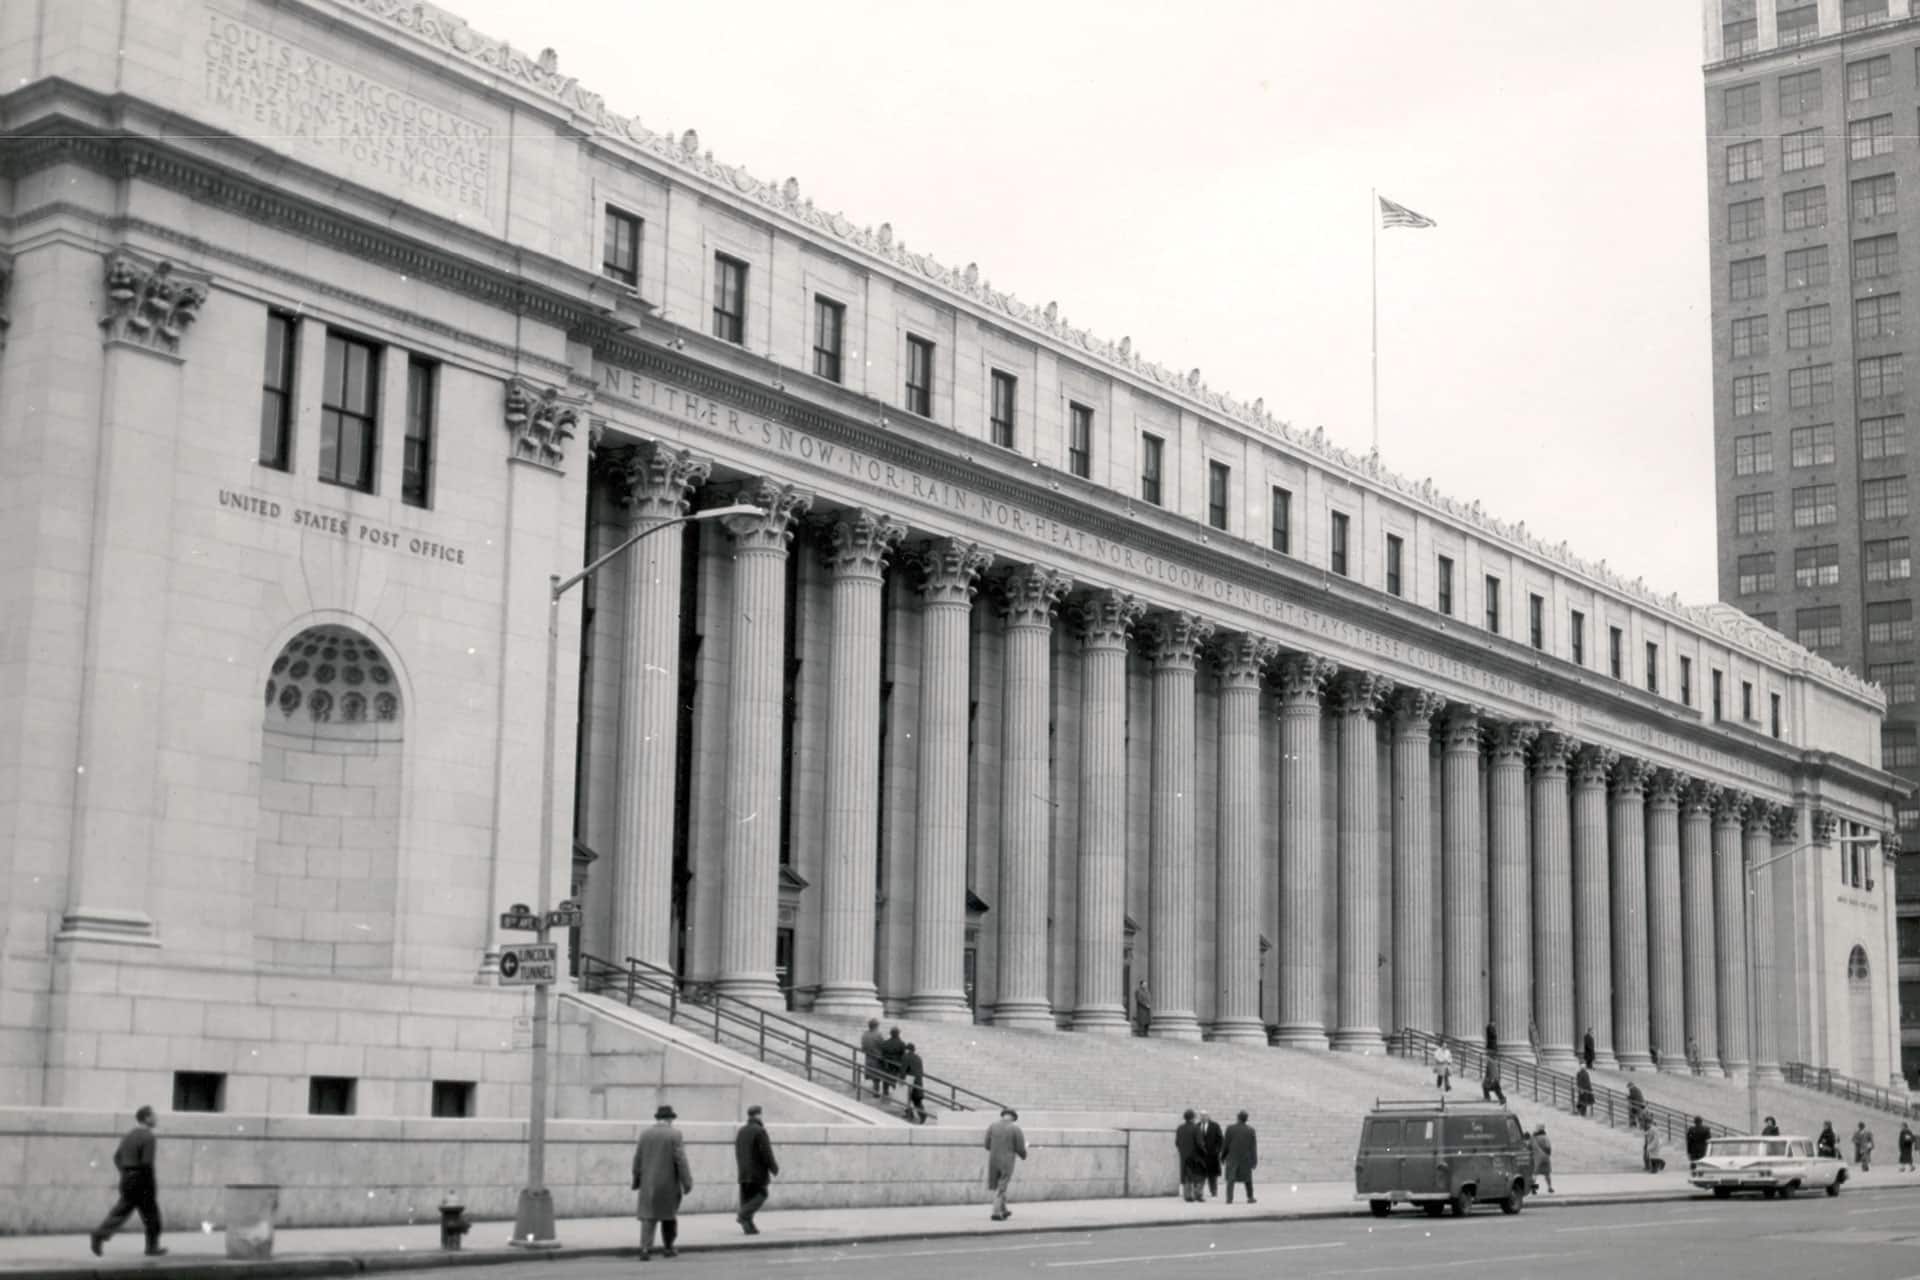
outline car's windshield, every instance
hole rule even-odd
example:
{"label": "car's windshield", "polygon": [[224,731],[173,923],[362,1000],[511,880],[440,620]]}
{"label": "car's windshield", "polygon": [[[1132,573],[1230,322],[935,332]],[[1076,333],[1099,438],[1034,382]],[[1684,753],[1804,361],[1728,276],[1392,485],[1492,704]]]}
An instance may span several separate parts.
{"label": "car's windshield", "polygon": [[1787,1145],[1784,1141],[1755,1139],[1725,1139],[1712,1141],[1709,1148],[1708,1157],[1742,1157],[1783,1156],[1787,1154]]}

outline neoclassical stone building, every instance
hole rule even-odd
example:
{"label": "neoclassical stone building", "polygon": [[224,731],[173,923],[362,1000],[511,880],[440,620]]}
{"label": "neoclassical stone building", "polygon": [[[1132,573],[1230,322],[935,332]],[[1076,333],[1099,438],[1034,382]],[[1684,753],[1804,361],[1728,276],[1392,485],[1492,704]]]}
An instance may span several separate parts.
{"label": "neoclassical stone building", "polygon": [[[216,0],[186,9],[80,1],[0,7],[0,319],[0,929],[0,1103],[108,1107],[160,1095],[253,1110],[511,1115],[522,1106],[521,994],[490,986],[506,906],[535,897],[547,583],[658,521],[736,501],[763,513],[664,528],[593,579],[565,618],[556,792],[573,834],[545,853],[587,906],[579,950],[663,965],[763,1004],[1117,1034],[1145,980],[1158,1033],[1376,1052],[1398,1027],[1481,1034],[1566,1065],[1586,1028],[1620,1066],[1810,1062],[1878,1081],[1897,1075],[1890,827],[1901,785],[1879,767],[1882,693],[1724,606],[1686,607],[1242,401],[907,247],[886,224],[868,228],[617,112],[571,78],[428,5],[381,0]],[[1744,867],[1779,856],[1756,878],[1749,939]]]}

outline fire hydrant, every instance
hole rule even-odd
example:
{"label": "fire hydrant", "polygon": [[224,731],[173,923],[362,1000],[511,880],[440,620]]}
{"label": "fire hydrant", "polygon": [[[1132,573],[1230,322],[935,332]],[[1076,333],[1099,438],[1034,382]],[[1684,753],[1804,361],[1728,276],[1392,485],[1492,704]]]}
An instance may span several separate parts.
{"label": "fire hydrant", "polygon": [[442,1249],[448,1251],[459,1251],[462,1247],[462,1237],[471,1229],[472,1223],[464,1216],[464,1205],[454,1192],[449,1192],[439,1206],[441,1242]]}

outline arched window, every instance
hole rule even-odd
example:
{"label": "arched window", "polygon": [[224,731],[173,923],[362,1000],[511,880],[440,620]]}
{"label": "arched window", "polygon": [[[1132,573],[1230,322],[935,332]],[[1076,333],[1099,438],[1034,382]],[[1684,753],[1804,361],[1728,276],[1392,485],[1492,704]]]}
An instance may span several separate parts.
{"label": "arched window", "polygon": [[1870,976],[1868,957],[1863,947],[1856,945],[1850,953],[1848,964],[1848,978],[1850,982],[1863,982],[1869,980]]}

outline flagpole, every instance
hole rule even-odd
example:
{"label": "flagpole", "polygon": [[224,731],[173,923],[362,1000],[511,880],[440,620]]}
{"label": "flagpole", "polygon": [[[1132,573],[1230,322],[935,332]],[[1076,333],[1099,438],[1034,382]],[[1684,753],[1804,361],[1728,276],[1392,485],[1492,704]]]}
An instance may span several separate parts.
{"label": "flagpole", "polygon": [[1377,279],[1377,237],[1379,222],[1377,189],[1370,189],[1369,209],[1371,277],[1371,365],[1372,387],[1372,448],[1377,453],[1379,420],[1378,411],[1378,302]]}

